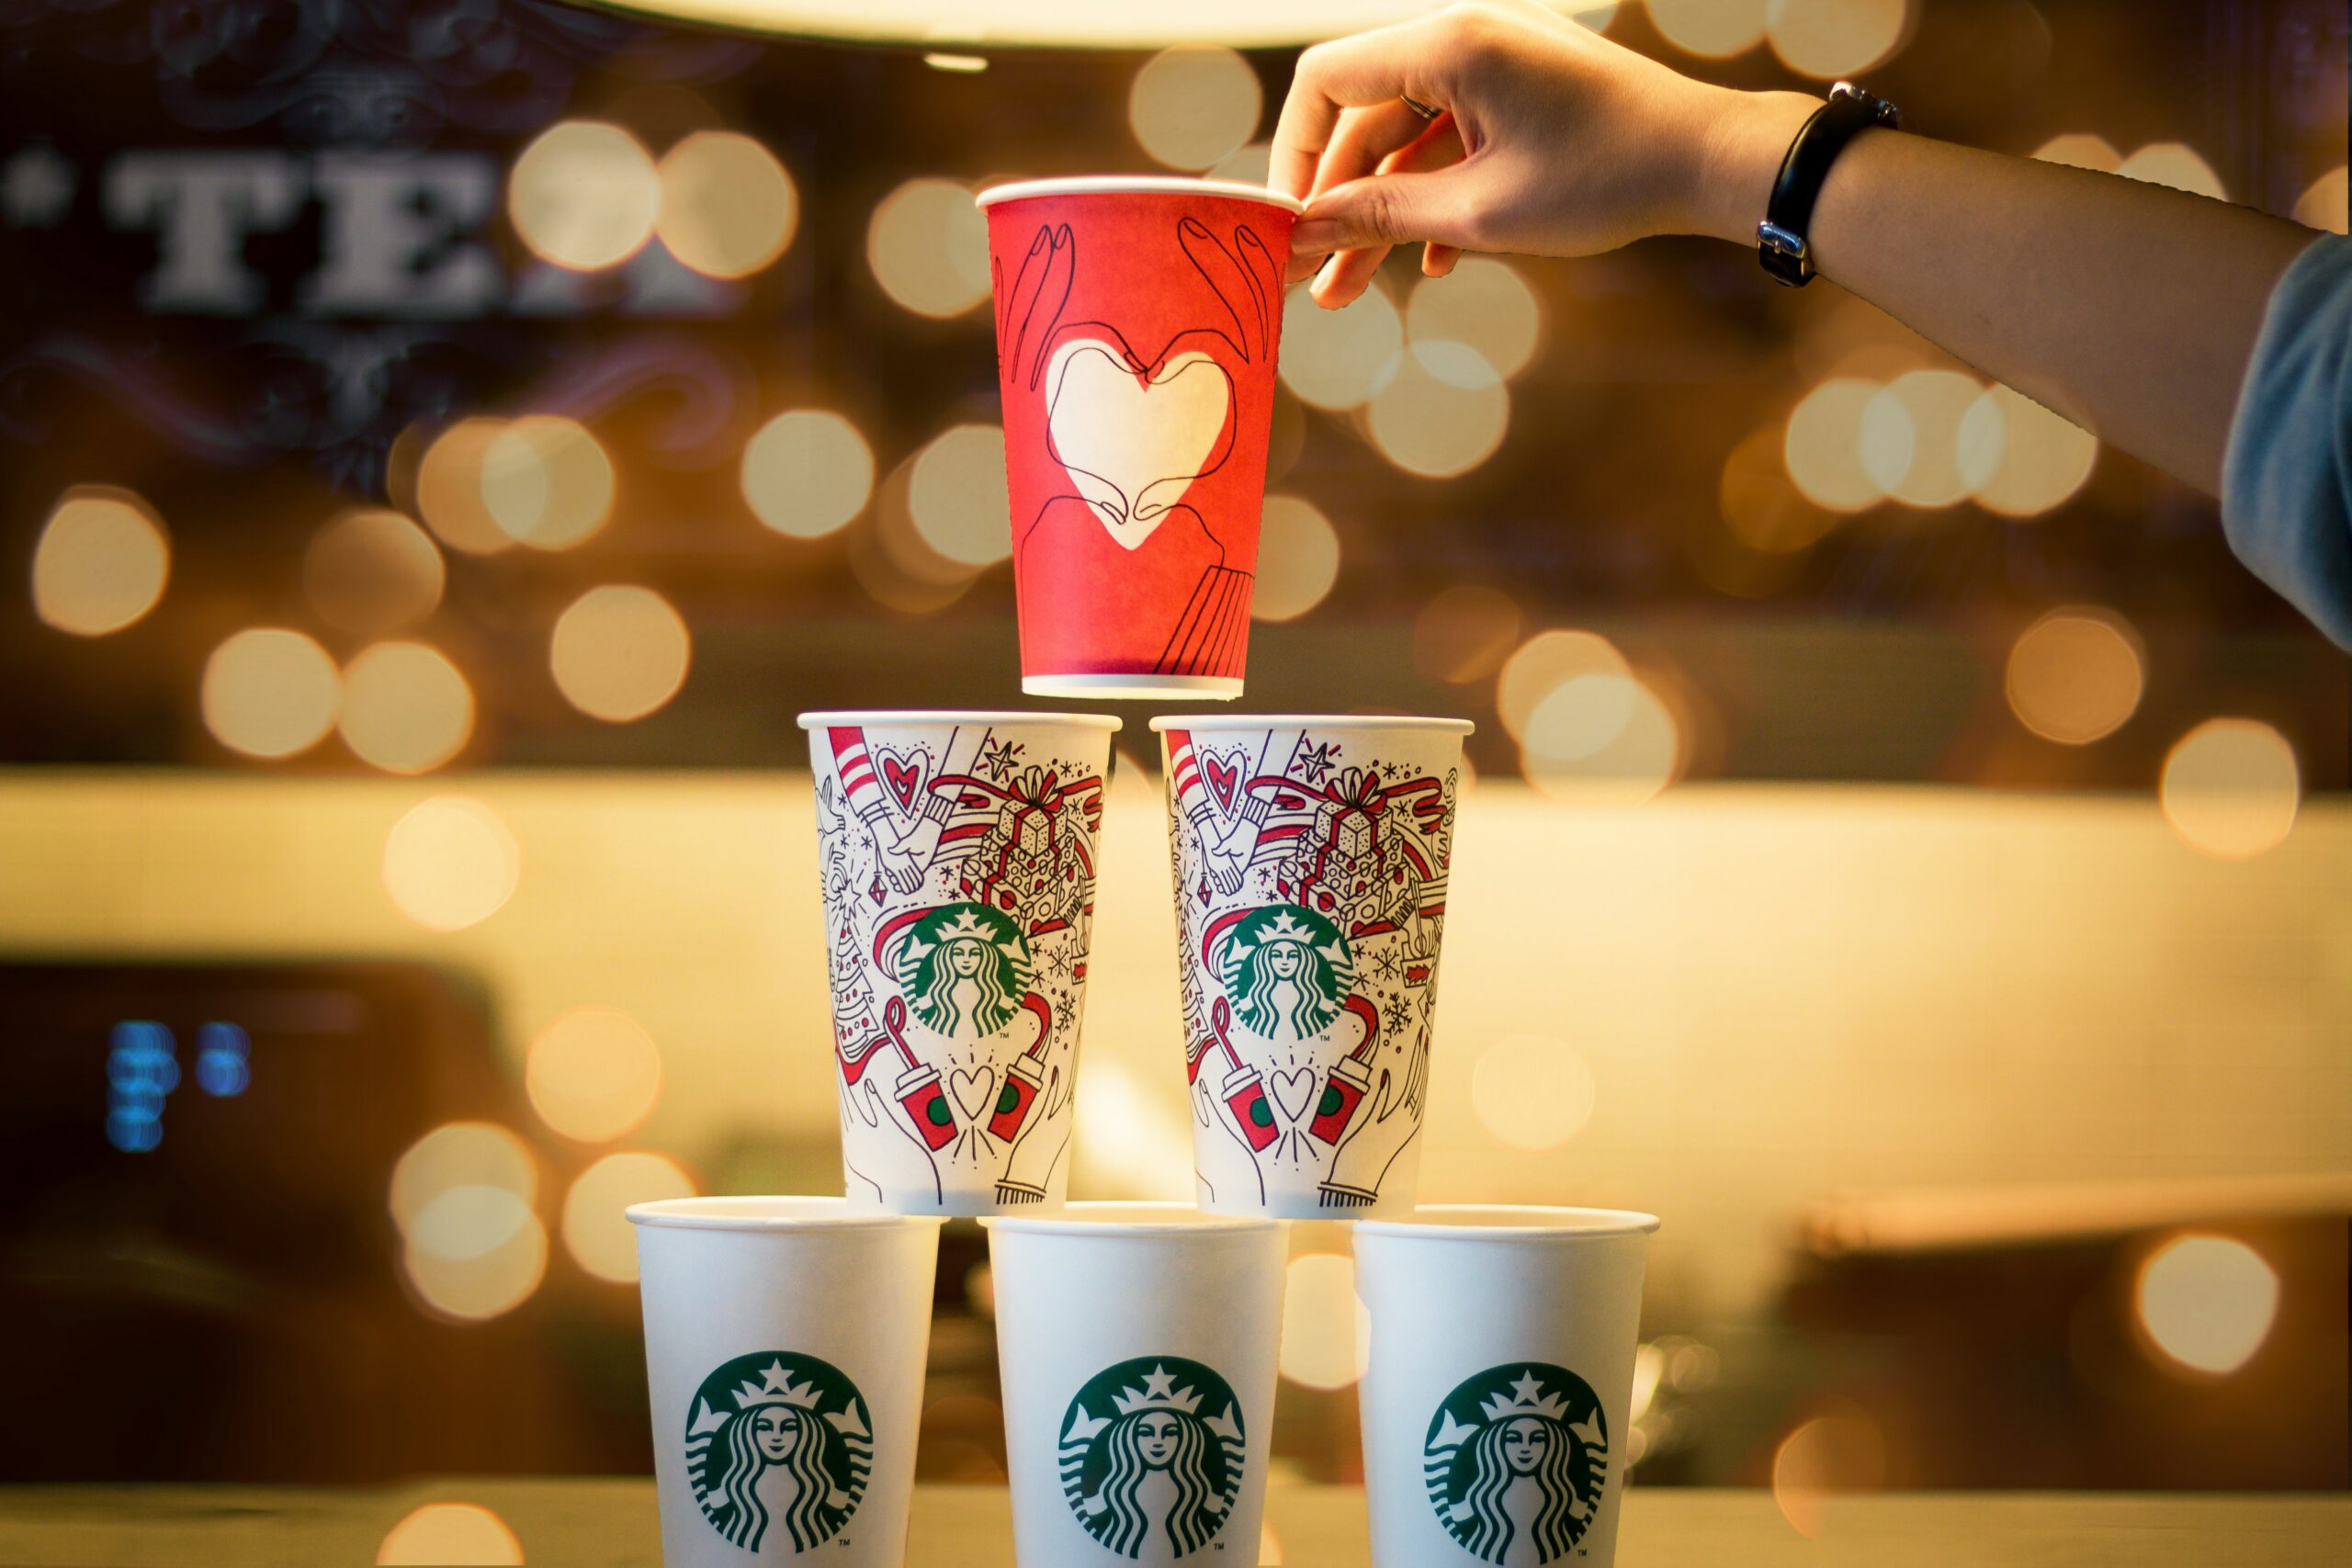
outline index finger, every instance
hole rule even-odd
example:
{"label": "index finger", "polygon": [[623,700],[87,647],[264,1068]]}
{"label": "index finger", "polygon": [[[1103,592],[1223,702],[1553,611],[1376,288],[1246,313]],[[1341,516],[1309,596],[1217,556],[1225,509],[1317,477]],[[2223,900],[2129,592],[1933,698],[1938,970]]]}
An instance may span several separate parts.
{"label": "index finger", "polygon": [[1317,168],[1336,132],[1342,108],[1370,107],[1408,96],[1441,111],[1452,107],[1449,96],[1433,76],[1427,35],[1432,14],[1310,48],[1301,54],[1272,141],[1269,183],[1273,190],[1303,200],[1313,187]]}

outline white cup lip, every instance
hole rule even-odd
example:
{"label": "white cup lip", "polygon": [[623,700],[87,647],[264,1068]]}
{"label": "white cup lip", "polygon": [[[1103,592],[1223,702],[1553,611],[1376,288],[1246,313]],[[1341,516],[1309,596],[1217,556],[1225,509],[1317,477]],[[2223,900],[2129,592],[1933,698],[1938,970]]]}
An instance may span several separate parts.
{"label": "white cup lip", "polygon": [[1561,1206],[1501,1204],[1436,1204],[1418,1206],[1408,1216],[1382,1220],[1366,1219],[1356,1223],[1357,1231],[1389,1237],[1453,1242],[1577,1240],[1624,1235],[1647,1235],[1661,1228],[1658,1216],[1642,1212]]}
{"label": "white cup lip", "polygon": [[832,1231],[898,1228],[911,1224],[943,1224],[944,1216],[902,1213],[853,1206],[842,1197],[787,1195],[709,1196],[654,1201],[630,1205],[624,1212],[628,1223],[648,1227],[753,1232]]}
{"label": "white cup lip", "polygon": [[1198,194],[1256,201],[1303,215],[1305,203],[1292,197],[1245,182],[1155,175],[1091,175],[1020,180],[994,186],[977,193],[976,205],[983,210],[997,203],[1045,197],[1105,194]]}
{"label": "white cup lip", "polygon": [[1278,1230],[1283,1222],[1271,1216],[1216,1213],[1182,1201],[1137,1200],[1097,1200],[1069,1202],[1058,1212],[1037,1214],[1000,1214],[978,1217],[982,1228],[1034,1234],[1133,1236],[1261,1235]]}
{"label": "white cup lip", "polygon": [[1475,732],[1476,725],[1469,719],[1427,716],[1257,714],[1227,712],[1218,714],[1159,715],[1148,719],[1148,728],[1156,733],[1174,728],[1196,731],[1274,729],[1411,730],[1467,736]]}
{"label": "white cup lip", "polygon": [[1095,713],[1001,710],[874,709],[868,710],[820,710],[801,713],[796,721],[803,731],[825,728],[960,725],[1066,724],[1111,733],[1123,728],[1123,720],[1117,716]]}

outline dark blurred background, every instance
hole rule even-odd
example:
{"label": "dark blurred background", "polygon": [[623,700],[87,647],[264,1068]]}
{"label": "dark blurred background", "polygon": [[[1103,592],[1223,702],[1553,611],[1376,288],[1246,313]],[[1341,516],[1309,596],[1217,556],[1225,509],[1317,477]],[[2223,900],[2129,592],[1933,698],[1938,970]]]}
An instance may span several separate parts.
{"label": "dark blurred background", "polygon": [[[0,984],[13,1038],[0,1114],[0,1323],[49,1421],[0,1438],[6,1477],[368,1479],[432,1471],[618,1471],[647,1463],[625,1202],[678,1190],[838,1190],[804,759],[792,715],[820,705],[1002,705],[1018,689],[979,186],[1012,175],[1153,168],[1257,180],[1294,51],[1232,51],[1223,6],[1016,5],[1046,46],[999,48],[957,21],[899,43],[752,37],[525,0],[18,0],[0,23]],[[1248,705],[1461,713],[1477,720],[1425,1186],[1430,1197],[1633,1202],[1663,1213],[1637,1400],[1644,1480],[1821,1485],[2335,1486],[2346,1483],[2346,1214],[2352,1210],[2352,854],[2346,660],[2231,559],[2212,503],[1985,380],[1837,288],[1772,288],[1738,249],[1673,240],[1577,263],[1479,258],[1431,283],[1404,256],[1348,311],[1289,310]],[[1581,19],[1691,73],[1757,87],[1861,77],[1929,135],[2106,168],[2345,229],[2346,9],[2335,0],[1625,0]],[[1080,1194],[1188,1190],[1155,764],[1134,707],[1113,795],[1077,1175]],[[1299,1227],[1280,1449],[1303,1473],[1339,1479],[1353,1465],[1352,1305],[1344,1233]],[[982,1478],[1001,1464],[982,1247],[949,1231],[924,1470]],[[853,0],[773,6],[811,34],[876,26]],[[1281,5],[1250,8],[1250,39],[1283,34]]]}

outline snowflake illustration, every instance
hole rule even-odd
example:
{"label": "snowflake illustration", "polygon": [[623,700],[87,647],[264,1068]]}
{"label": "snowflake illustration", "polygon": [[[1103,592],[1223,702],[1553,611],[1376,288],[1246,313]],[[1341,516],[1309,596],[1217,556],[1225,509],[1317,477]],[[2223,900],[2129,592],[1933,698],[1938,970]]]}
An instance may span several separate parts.
{"label": "snowflake illustration", "polygon": [[1393,947],[1382,947],[1374,955],[1371,962],[1374,980],[1377,983],[1396,984],[1401,977],[1402,970],[1401,959]]}
{"label": "snowflake illustration", "polygon": [[1336,763],[1339,746],[1335,741],[1308,747],[1302,737],[1301,748],[1297,755],[1297,768],[1309,782],[1319,784]]}
{"label": "snowflake illustration", "polygon": [[1010,777],[1017,766],[1017,759],[1024,748],[1023,744],[1007,740],[984,748],[978,767],[996,782],[1001,784]]}
{"label": "snowflake illustration", "polygon": [[1390,995],[1383,1012],[1384,1026],[1391,1035],[1401,1034],[1412,1021],[1411,1010],[1401,993]]}

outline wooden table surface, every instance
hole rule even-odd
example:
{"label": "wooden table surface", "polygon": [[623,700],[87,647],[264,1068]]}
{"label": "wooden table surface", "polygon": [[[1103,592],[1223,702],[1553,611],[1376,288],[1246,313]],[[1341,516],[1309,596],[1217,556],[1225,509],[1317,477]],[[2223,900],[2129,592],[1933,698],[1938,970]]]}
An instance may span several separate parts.
{"label": "wooden table surface", "polygon": [[[1623,1568],[2086,1568],[2144,1564],[2199,1568],[2343,1568],[2352,1562],[2352,1495],[2126,1495],[1954,1493],[1852,1496],[1821,1503],[1814,1540],[1797,1534],[1764,1492],[1636,1488],[1628,1496],[1618,1560]],[[189,1564],[267,1568],[373,1562],[386,1532],[412,1509],[435,1501],[469,1501],[495,1510],[516,1535],[529,1562],[576,1568],[650,1568],[660,1561],[650,1482],[642,1480],[486,1479],[355,1490],[225,1486],[0,1486],[0,1563],[122,1568]],[[914,1568],[1012,1568],[1009,1505],[1001,1487],[920,1486],[913,1504],[908,1562]],[[1362,1495],[1352,1488],[1276,1484],[1269,1499],[1269,1521],[1285,1568],[1362,1568],[1367,1559]]]}

